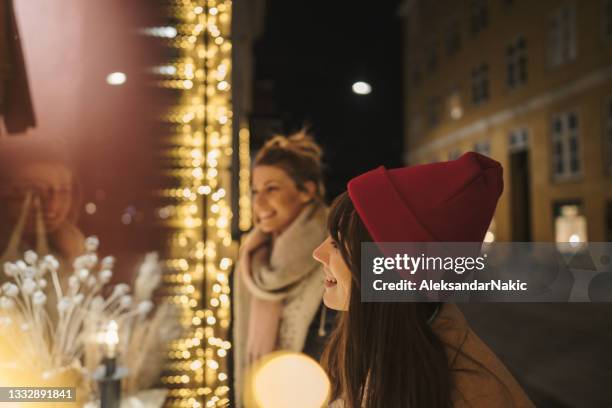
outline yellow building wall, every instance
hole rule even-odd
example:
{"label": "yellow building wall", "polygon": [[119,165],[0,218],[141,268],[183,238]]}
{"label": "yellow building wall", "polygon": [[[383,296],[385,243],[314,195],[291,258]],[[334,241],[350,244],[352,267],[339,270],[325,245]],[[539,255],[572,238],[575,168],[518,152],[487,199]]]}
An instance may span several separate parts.
{"label": "yellow building wall", "polygon": [[[502,6],[504,2],[489,2],[489,26],[473,38],[469,33],[469,16],[467,3],[442,0],[434,3],[421,1],[405,18],[405,33],[408,52],[404,59],[406,63],[406,143],[409,162],[423,162],[447,160],[450,152],[458,149],[462,152],[473,150],[476,142],[489,139],[492,157],[500,162],[504,168],[505,189],[494,217],[496,240],[511,241],[513,227],[510,208],[511,182],[508,143],[508,134],[512,129],[523,127],[529,130],[530,187],[531,203],[531,235],[533,241],[554,241],[553,204],[559,200],[581,199],[586,217],[589,241],[604,241],[606,237],[606,203],[612,200],[612,176],[605,172],[603,150],[605,103],[612,95],[612,43],[602,36],[601,1],[576,1],[577,59],[555,68],[549,68],[546,58],[548,19],[553,10],[564,2],[559,0],[519,1],[509,7]],[[578,113],[582,172],[582,176],[574,181],[557,182],[552,179],[552,161],[551,122],[553,115],[572,109]],[[510,90],[506,84],[506,45],[520,33],[527,41],[528,75],[527,85]],[[409,53],[429,43],[429,38],[438,38],[439,68],[429,76],[426,72],[419,86],[412,86],[410,75],[411,64],[418,63],[424,65],[423,57]],[[489,100],[478,106],[471,105],[471,69],[482,61],[489,64]],[[430,130],[424,125],[418,134],[411,134],[411,120],[419,115],[425,124],[427,101],[434,96],[440,96],[443,108],[441,124]],[[447,58],[444,47],[444,28],[450,16],[459,16],[461,24],[461,51]],[[454,87],[458,88],[464,110],[463,118],[453,121],[445,110],[445,99]],[[422,153],[422,149],[484,119],[483,128],[471,132],[456,142]],[[503,111],[511,112],[511,116],[501,123],[487,125],[486,120]],[[544,97],[550,100],[536,109],[521,110],[529,103]],[[595,82],[584,84],[585,78]]]}

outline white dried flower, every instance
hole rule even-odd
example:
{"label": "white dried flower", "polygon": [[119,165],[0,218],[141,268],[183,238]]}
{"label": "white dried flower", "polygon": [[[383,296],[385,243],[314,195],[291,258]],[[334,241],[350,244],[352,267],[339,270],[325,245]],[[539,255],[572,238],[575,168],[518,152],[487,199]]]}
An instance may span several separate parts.
{"label": "white dried flower", "polygon": [[112,256],[107,256],[103,258],[101,262],[101,267],[104,269],[112,269],[114,266],[115,262],[115,258]]}
{"label": "white dried flower", "polygon": [[85,247],[88,252],[96,252],[99,246],[99,240],[97,236],[91,236],[85,239]]}
{"label": "white dried flower", "polygon": [[76,257],[74,261],[73,262],[73,268],[76,270],[86,268],[87,258],[86,260],[86,255],[81,255],[77,257]]}
{"label": "white dried flower", "polygon": [[19,269],[21,271],[25,271],[27,265],[24,261],[20,260],[19,260],[15,262],[15,264]]}
{"label": "white dried flower", "polygon": [[13,297],[17,296],[19,293],[19,288],[14,284],[10,282],[7,282],[2,285],[2,289],[6,296]]}
{"label": "white dried flower", "polygon": [[153,308],[153,302],[149,300],[141,301],[138,305],[138,313],[145,315],[149,313]]}
{"label": "white dried flower", "polygon": [[91,304],[91,309],[95,311],[99,311],[103,308],[104,304],[105,303],[103,298],[100,296],[96,296],[92,299]]}
{"label": "white dried flower", "polygon": [[13,263],[7,261],[4,265],[4,272],[7,276],[11,277],[15,277],[19,272],[19,268]]}
{"label": "white dried flower", "polygon": [[97,280],[94,275],[90,276],[89,277],[87,281],[87,285],[90,289],[91,288],[96,285],[97,281]]}
{"label": "white dried flower", "polygon": [[82,282],[84,282],[89,276],[89,270],[87,269],[79,269],[77,273],[78,279]]}
{"label": "white dried flower", "polygon": [[42,291],[39,290],[35,292],[32,297],[32,301],[34,305],[39,306],[43,305],[46,301],[47,297],[46,296]]}
{"label": "white dried flower", "polygon": [[23,323],[20,327],[23,332],[29,331],[30,329],[30,325],[27,323]]}
{"label": "white dried flower", "polygon": [[32,279],[31,278],[27,278],[25,279],[24,279],[21,286],[22,290],[23,293],[27,295],[31,295],[37,288],[36,282]]}
{"label": "white dried flower", "polygon": [[38,260],[38,256],[35,251],[29,250],[24,253],[24,259],[27,264],[31,265],[35,265]]}
{"label": "white dried flower", "polygon": [[44,279],[39,279],[37,282],[38,286],[43,289],[46,288],[47,284],[47,281]]}
{"label": "white dried flower", "polygon": [[79,293],[74,296],[73,296],[72,300],[75,305],[80,305],[82,302],[84,298],[84,295],[81,293]]}
{"label": "white dried flower", "polygon": [[109,282],[112,277],[112,271],[109,269],[104,269],[99,273],[99,277],[102,282],[105,283]]}
{"label": "white dried flower", "polygon": [[114,287],[113,291],[115,295],[120,296],[126,295],[129,291],[130,290],[129,285],[128,285],[124,283],[119,283]]}
{"label": "white dried flower", "polygon": [[98,258],[96,254],[88,254],[84,256],[85,258],[85,267],[89,269],[93,269],[96,265],[98,261]]}
{"label": "white dried flower", "polygon": [[77,277],[73,275],[71,275],[68,279],[68,284],[70,288],[74,290],[78,289],[79,285],[79,281]]}
{"label": "white dried flower", "polygon": [[132,297],[128,295],[127,295],[120,297],[120,305],[121,307],[126,309],[130,307],[132,303]]}
{"label": "white dried flower", "polygon": [[28,278],[31,279],[35,277],[38,273],[38,269],[34,267],[28,265],[23,273],[24,278]]}
{"label": "white dried flower", "polygon": [[50,255],[46,255],[43,259],[44,264],[50,269],[56,271],[59,269],[59,262],[54,256]]}
{"label": "white dried flower", "polygon": [[11,325],[12,323],[12,321],[10,317],[6,316],[0,316],[0,327],[7,327]]}
{"label": "white dried flower", "polygon": [[8,310],[12,309],[15,305],[14,299],[3,296],[4,297],[0,297],[0,308],[4,310]]}
{"label": "white dried flower", "polygon": [[70,306],[71,306],[71,302],[69,298],[65,297],[63,297],[58,301],[57,306],[57,308],[60,313],[63,312],[67,311]]}

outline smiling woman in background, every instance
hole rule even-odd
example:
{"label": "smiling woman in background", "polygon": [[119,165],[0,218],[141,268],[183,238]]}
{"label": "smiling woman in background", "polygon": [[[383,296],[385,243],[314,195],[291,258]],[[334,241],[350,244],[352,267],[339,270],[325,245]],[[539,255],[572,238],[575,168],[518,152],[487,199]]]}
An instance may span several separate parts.
{"label": "smiling woman in background", "polygon": [[288,137],[278,136],[268,141],[256,155],[252,179],[253,204],[255,227],[243,240],[234,279],[234,371],[236,406],[240,408],[245,369],[263,356],[275,350],[303,351],[315,358],[319,357],[326,332],[325,322],[331,324],[331,319],[326,318],[327,311],[322,304],[323,286],[323,275],[321,266],[312,259],[312,252],[326,235],[326,220],[327,210],[324,204],[324,189],[322,180],[321,149],[310,137],[302,132]]}

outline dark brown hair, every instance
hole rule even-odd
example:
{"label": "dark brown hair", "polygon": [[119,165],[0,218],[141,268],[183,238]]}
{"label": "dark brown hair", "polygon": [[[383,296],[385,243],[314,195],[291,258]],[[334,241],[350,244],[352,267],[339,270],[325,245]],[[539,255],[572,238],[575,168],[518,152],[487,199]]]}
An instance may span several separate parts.
{"label": "dark brown hair", "polygon": [[330,377],[332,385],[332,399],[342,398],[346,408],[396,408],[407,407],[448,408],[452,406],[451,394],[452,378],[444,345],[428,324],[429,319],[440,305],[435,303],[361,303],[360,270],[361,243],[373,241],[362,221],[356,212],[348,194],[344,193],[333,202],[328,221],[328,228],[331,238],[336,241],[343,258],[351,270],[352,280],[348,312],[340,314],[338,326],[332,334],[322,358],[322,363]]}
{"label": "dark brown hair", "polygon": [[263,147],[259,150],[255,158],[254,166],[265,165],[277,167],[285,171],[294,181],[300,190],[305,190],[305,182],[312,182],[316,185],[315,196],[317,200],[323,201],[325,193],[323,182],[323,174],[321,161],[322,151],[320,147],[307,132],[303,130],[288,137],[282,136],[276,136],[266,142]]}

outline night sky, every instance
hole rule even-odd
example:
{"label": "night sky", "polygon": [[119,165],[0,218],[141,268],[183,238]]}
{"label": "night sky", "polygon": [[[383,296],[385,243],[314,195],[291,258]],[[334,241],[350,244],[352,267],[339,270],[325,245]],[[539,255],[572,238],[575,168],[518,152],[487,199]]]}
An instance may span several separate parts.
{"label": "night sky", "polygon": [[[254,148],[273,131],[288,133],[308,125],[325,152],[326,178],[329,200],[345,190],[346,183],[351,177],[382,164],[388,167],[402,166],[402,107],[401,26],[397,10],[399,1],[333,1],[325,2],[268,0],[264,33],[255,46],[255,66],[254,117],[273,119],[273,125],[254,133]],[[371,84],[373,93],[363,96],[354,94],[351,89],[352,83],[361,79]]]}

